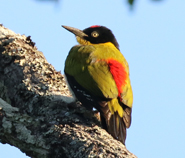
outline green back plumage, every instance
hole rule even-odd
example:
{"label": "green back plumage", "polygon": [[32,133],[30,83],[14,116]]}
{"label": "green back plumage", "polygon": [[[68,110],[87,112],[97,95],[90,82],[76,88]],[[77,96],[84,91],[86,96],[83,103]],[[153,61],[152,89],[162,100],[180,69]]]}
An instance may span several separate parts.
{"label": "green back plumage", "polygon": [[106,61],[106,59],[108,59],[112,58],[117,60],[123,63],[127,64],[126,60],[125,59],[118,49],[115,47],[110,43],[106,44],[90,45],[78,45],[73,47],[70,51],[65,64],[65,72],[74,77],[78,83],[86,89],[93,94],[95,94],[100,97],[113,98],[117,97],[118,93],[117,87],[111,73],[110,73],[108,65]]}

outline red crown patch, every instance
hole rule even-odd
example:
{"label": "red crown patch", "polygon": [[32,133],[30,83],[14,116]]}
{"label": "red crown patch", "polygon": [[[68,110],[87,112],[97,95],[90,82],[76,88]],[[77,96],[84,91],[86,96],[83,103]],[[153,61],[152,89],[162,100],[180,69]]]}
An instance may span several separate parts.
{"label": "red crown patch", "polygon": [[99,26],[101,25],[94,25],[89,28],[92,28],[101,27]]}

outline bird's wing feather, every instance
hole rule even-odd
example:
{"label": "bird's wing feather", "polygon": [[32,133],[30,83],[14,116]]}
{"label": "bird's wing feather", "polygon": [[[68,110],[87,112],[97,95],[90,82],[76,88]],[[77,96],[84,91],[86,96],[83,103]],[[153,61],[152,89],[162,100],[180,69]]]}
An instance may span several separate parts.
{"label": "bird's wing feather", "polygon": [[[118,96],[118,90],[115,82],[112,75],[109,70],[109,67],[106,61],[99,61],[91,54],[97,51],[93,46],[81,46],[79,47],[77,46],[72,48],[69,54],[71,58],[67,58],[66,63],[65,73],[66,73],[74,77],[77,82],[83,87],[91,93],[97,95],[97,97],[104,98],[114,98]],[[78,53],[78,56],[75,54]]]}

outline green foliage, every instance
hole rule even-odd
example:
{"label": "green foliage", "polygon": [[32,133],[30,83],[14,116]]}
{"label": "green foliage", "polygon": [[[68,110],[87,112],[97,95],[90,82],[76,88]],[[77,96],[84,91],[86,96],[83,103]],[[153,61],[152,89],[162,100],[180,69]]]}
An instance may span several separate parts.
{"label": "green foliage", "polygon": [[132,6],[134,2],[134,0],[128,0],[128,3]]}

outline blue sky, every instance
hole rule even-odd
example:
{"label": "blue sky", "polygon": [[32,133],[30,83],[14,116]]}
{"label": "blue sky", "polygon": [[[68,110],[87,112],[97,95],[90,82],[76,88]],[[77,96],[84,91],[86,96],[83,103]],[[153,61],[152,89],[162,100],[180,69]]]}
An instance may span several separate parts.
{"label": "blue sky", "polygon": [[[112,30],[119,43],[121,51],[129,63],[131,81],[134,94],[134,100],[132,118],[132,124],[128,132],[126,143],[128,149],[140,158],[165,158],[184,157],[185,153],[184,147],[185,137],[185,82],[184,84],[185,76],[185,29],[185,8],[185,1],[179,0],[165,0],[162,2],[152,2],[148,0],[137,0],[133,11],[130,11],[125,1],[121,0],[88,0],[64,0],[58,3],[45,2],[45,3],[32,0],[18,0],[14,1],[10,0],[3,1],[1,0],[0,21],[6,27],[19,34],[31,35],[32,38],[39,50],[43,52],[47,60],[59,71],[63,72],[65,59],[71,47],[77,43],[73,35],[61,27],[61,25],[66,25],[78,28],[83,29],[96,24],[106,26]],[[1,157],[6,158],[25,158],[26,156],[14,147],[0,144]]]}

